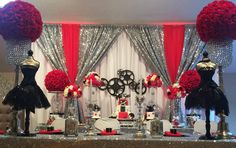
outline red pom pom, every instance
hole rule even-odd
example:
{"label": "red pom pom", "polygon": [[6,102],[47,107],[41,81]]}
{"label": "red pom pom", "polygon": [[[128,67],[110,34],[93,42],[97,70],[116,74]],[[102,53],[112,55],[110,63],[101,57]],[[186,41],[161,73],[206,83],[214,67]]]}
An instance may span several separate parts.
{"label": "red pom pom", "polygon": [[42,30],[42,24],[43,24],[41,16],[39,11],[31,4],[26,2],[20,1],[13,1],[15,2],[10,2],[3,7],[0,12],[0,33],[3,37],[3,38],[7,40],[12,39],[22,40],[23,39],[28,39],[32,41],[32,42],[36,40],[36,39],[40,37]]}
{"label": "red pom pom", "polygon": [[161,87],[162,83],[162,79],[161,81],[160,76],[157,75],[159,74],[154,73],[149,75],[148,75],[145,80],[144,83],[145,86],[149,88],[152,87]]}
{"label": "red pom pom", "polygon": [[103,81],[102,83],[100,76],[95,72],[89,72],[85,77],[83,83],[87,86],[91,85],[90,84],[90,82],[92,82],[92,86],[97,87],[102,86],[103,85]]}
{"label": "red pom pom", "polygon": [[178,83],[174,83],[174,84],[169,86],[167,90],[167,93],[168,99],[172,100],[184,97],[186,96],[186,94],[184,90]]}
{"label": "red pom pom", "polygon": [[67,98],[78,98],[82,96],[82,89],[81,91],[80,87],[75,84],[69,84],[71,85],[66,86],[64,90],[64,97]]}
{"label": "red pom pom", "polygon": [[220,0],[218,1],[214,1],[203,8],[197,17],[196,28],[201,40],[205,42],[206,42],[212,39],[213,40],[232,39],[236,39],[236,5],[232,2],[224,0]]}
{"label": "red pom pom", "polygon": [[190,93],[191,91],[199,86],[201,80],[200,76],[196,70],[189,70],[185,72],[184,73],[181,77],[179,81],[180,86],[181,86],[185,89],[187,93]]}
{"label": "red pom pom", "polygon": [[63,91],[66,86],[70,83],[69,80],[68,76],[67,75],[64,71],[60,70],[54,70],[50,72],[46,75],[44,82],[45,82],[45,87],[46,87],[48,91]]}

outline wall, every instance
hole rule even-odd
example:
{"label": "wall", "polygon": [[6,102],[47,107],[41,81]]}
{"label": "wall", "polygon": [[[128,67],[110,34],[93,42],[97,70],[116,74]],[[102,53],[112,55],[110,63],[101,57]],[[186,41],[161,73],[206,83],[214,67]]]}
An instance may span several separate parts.
{"label": "wall", "polygon": [[230,114],[228,118],[227,119],[228,124],[229,122],[229,128],[231,133],[236,134],[236,125],[235,127],[236,119],[236,86],[235,88],[236,82],[236,73],[224,73],[224,81],[225,93],[227,98],[229,102]]}

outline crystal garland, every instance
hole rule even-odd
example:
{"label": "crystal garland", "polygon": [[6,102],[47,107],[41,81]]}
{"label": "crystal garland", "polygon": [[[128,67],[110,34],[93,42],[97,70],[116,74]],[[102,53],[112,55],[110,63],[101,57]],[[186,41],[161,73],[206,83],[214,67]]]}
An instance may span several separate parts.
{"label": "crystal garland", "polygon": [[209,56],[210,59],[219,66],[222,66],[224,68],[229,66],[232,62],[232,55],[233,43],[232,45],[233,40],[227,39],[223,40],[219,40],[221,41],[215,40],[211,40],[207,42],[206,47],[206,51],[208,52]]}
{"label": "crystal garland", "polygon": [[27,53],[31,48],[31,41],[29,40],[6,40],[7,57],[7,60],[9,64],[13,64],[18,65],[27,57]]}

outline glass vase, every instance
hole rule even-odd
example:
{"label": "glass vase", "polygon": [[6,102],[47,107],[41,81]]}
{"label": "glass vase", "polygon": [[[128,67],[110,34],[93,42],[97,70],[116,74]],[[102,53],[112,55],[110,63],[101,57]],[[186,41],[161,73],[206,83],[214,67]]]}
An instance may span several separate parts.
{"label": "glass vase", "polygon": [[63,112],[64,105],[63,104],[63,91],[50,91],[49,93],[53,94],[52,98],[51,99],[51,113],[53,114],[57,114],[61,115]]}
{"label": "glass vase", "polygon": [[175,100],[171,100],[170,103],[170,122],[172,123],[173,127],[177,128],[178,127],[183,127],[185,124],[184,119],[185,119],[184,115],[182,111],[181,104],[181,98],[176,98]]}
{"label": "glass vase", "polygon": [[78,102],[77,98],[69,98],[66,100],[65,113],[65,133],[64,131],[65,136],[78,136]]}

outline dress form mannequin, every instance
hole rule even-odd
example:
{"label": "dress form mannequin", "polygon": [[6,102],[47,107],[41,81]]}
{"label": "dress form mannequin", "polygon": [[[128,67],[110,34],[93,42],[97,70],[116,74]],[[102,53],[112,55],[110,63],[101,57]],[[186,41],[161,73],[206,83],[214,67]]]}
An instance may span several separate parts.
{"label": "dress form mannequin", "polygon": [[29,129],[29,122],[30,112],[36,113],[35,112],[35,108],[46,108],[50,107],[50,104],[47,99],[40,87],[37,84],[35,80],[35,75],[40,65],[41,64],[32,57],[33,53],[30,49],[30,51],[28,51],[28,56],[25,60],[20,63],[20,67],[24,77],[20,85],[18,85],[8,92],[8,93],[3,101],[3,104],[7,104],[13,107],[13,110],[21,110],[25,109],[26,111],[25,125],[24,136],[30,136]]}
{"label": "dress form mannequin", "polygon": [[201,81],[199,87],[195,89],[186,97],[186,101],[185,103],[186,109],[195,108],[205,108],[206,122],[206,134],[203,136],[199,138],[208,140],[215,139],[211,136],[210,131],[210,110],[215,110],[215,114],[217,115],[223,112],[228,116],[229,112],[228,102],[227,99],[216,83],[212,80],[212,78],[215,72],[216,66],[216,64],[212,62],[211,61],[208,57],[208,53],[204,51],[203,55],[203,59],[198,63],[196,67],[199,74],[201,78]]}

